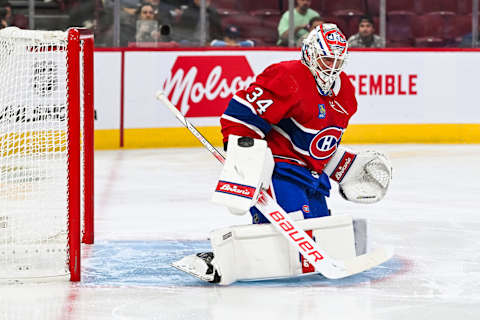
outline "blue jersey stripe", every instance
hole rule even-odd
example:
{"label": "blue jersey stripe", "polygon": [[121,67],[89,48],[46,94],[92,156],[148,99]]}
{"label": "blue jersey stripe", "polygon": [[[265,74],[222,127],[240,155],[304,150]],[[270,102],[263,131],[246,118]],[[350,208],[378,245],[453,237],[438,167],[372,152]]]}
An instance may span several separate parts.
{"label": "blue jersey stripe", "polygon": [[232,117],[239,120],[256,127],[262,131],[266,135],[272,128],[270,124],[266,121],[257,115],[253,113],[248,107],[233,99],[231,99],[227,108],[224,114]]}
{"label": "blue jersey stripe", "polygon": [[310,146],[311,142],[315,135],[304,131],[294,124],[294,123],[291,119],[287,118],[288,119],[283,119],[276,125],[279,127],[289,136],[292,143],[298,148],[304,150],[308,153]]}

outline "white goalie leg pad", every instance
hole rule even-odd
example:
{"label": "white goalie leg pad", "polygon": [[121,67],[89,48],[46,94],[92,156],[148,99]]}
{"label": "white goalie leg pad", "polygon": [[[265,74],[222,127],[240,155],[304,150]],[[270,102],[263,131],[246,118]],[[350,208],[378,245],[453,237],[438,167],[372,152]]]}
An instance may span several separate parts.
{"label": "white goalie leg pad", "polygon": [[[262,224],[258,225],[245,225],[228,227],[212,231],[210,235],[211,243],[215,257],[215,262],[221,276],[220,284],[227,285],[238,280],[254,280],[292,277],[315,272],[314,268],[306,260],[302,258],[297,250],[269,224]],[[356,257],[355,240],[351,216],[343,215],[341,216],[331,216],[297,221],[298,225],[320,243],[329,255],[333,258],[341,260]]]}
{"label": "white goalie leg pad", "polygon": [[272,154],[265,140],[230,135],[228,141],[227,156],[215,191],[212,197],[212,202],[226,206],[233,214],[244,214],[256,203],[261,189],[268,189],[271,179],[274,166],[274,162]]}

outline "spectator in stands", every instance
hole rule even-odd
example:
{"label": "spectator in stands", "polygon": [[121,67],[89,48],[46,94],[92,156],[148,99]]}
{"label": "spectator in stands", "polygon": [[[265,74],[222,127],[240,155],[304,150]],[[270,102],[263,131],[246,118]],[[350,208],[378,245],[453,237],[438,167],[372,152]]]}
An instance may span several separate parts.
{"label": "spectator in stands", "polygon": [[0,8],[0,29],[2,29],[8,27],[8,26],[7,22],[5,18],[6,14],[6,10],[4,8]]}
{"label": "spectator in stands", "polygon": [[6,23],[5,27],[8,26],[14,26],[23,29],[27,29],[28,27],[28,19],[22,14],[17,14],[13,12],[12,5],[7,1],[2,1],[1,4],[1,9],[5,12],[4,17],[2,22],[2,26]]}
{"label": "spectator in stands", "polygon": [[[310,8],[311,0],[296,0],[296,6],[294,10],[294,39],[295,43],[304,35],[308,34],[308,24],[310,20],[314,17],[319,16],[319,13],[314,10]],[[278,31],[279,39],[276,45],[288,45],[289,14],[289,11],[286,11],[282,16],[278,25]]]}
{"label": "spectator in stands", "polygon": [[297,43],[297,47],[302,47],[303,45],[303,41],[313,29],[322,24],[326,22],[319,16],[317,16],[312,18],[311,18],[307,26],[308,30],[308,32],[298,39]]}
{"label": "spectator in stands", "polygon": [[[113,10],[113,6],[105,0],[101,1],[96,1],[94,8],[94,22],[95,46],[113,46],[113,29],[114,19]],[[121,31],[121,38],[124,36]]]}
{"label": "spectator in stands", "polygon": [[[193,0],[189,6],[183,11],[175,28],[175,36],[182,45],[193,46],[200,44],[200,0]],[[223,34],[221,24],[220,17],[216,9],[210,4],[211,0],[206,0],[206,16],[207,14],[206,23],[206,33],[207,35],[206,40],[208,44],[213,39],[219,39],[223,38]]]}
{"label": "spectator in stands", "polygon": [[135,38],[136,42],[160,42],[158,41],[166,42],[171,41],[170,36],[170,29],[169,25],[160,25],[155,15],[155,8],[151,4],[145,3],[138,8],[137,13],[136,30],[136,34]]}
{"label": "spectator in stands", "polygon": [[240,33],[239,28],[233,25],[231,25],[226,28],[224,32],[224,36],[223,40],[220,40],[216,39],[211,42],[210,45],[215,47],[234,46],[248,47],[252,47],[255,45],[254,41],[250,40],[240,40]]}
{"label": "spectator in stands", "polygon": [[147,4],[151,4],[154,9],[155,15],[155,19],[159,21],[160,24],[167,25],[165,24],[171,25],[172,20],[172,16],[177,16],[181,14],[182,12],[180,9],[172,5],[171,5],[159,0],[145,0],[144,3]]}
{"label": "spectator in stands", "polygon": [[84,2],[79,2],[72,4],[69,11],[70,15],[69,24],[71,26],[85,27],[86,28],[93,29],[96,23],[95,20],[95,16],[96,6],[95,2],[89,1]]}
{"label": "spectator in stands", "polygon": [[358,33],[353,35],[348,39],[348,43],[350,48],[381,48],[385,46],[384,42],[379,36],[374,34],[375,30],[373,20],[370,16],[361,16],[358,29]]}

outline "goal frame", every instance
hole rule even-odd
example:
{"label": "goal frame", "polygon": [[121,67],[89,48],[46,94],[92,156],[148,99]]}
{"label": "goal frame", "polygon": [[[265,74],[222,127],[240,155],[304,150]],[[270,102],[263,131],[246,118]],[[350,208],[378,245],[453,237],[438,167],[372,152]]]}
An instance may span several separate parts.
{"label": "goal frame", "polygon": [[[70,277],[71,281],[81,281],[81,242],[88,244],[94,244],[94,57],[94,39],[92,31],[82,28],[69,28],[67,38],[67,72],[68,116],[68,170],[69,174],[68,185],[68,244],[69,250],[68,254]],[[84,185],[82,191],[81,184],[81,148],[83,144],[84,164],[83,177]],[[81,228],[81,216],[82,200],[81,193],[83,193],[84,221],[83,236]],[[83,127],[80,127],[81,121],[81,100],[83,96]],[[83,80],[83,95],[81,94],[81,82]],[[83,47],[83,55],[79,54]],[[83,66],[83,72],[79,69]]]}

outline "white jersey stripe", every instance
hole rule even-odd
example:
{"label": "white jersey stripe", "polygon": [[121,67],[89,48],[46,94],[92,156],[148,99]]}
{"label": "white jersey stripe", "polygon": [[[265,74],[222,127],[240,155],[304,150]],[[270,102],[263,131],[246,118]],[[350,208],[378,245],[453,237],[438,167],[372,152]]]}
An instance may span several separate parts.
{"label": "white jersey stripe", "polygon": [[272,125],[273,129],[277,131],[279,133],[290,142],[292,146],[297,152],[307,156],[310,156],[309,152],[299,148],[293,143],[288,134],[279,127],[275,125]]}
{"label": "white jersey stripe", "polygon": [[299,129],[305,132],[316,135],[321,130],[317,130],[309,128],[303,126],[299,123],[293,118],[289,118]]}

